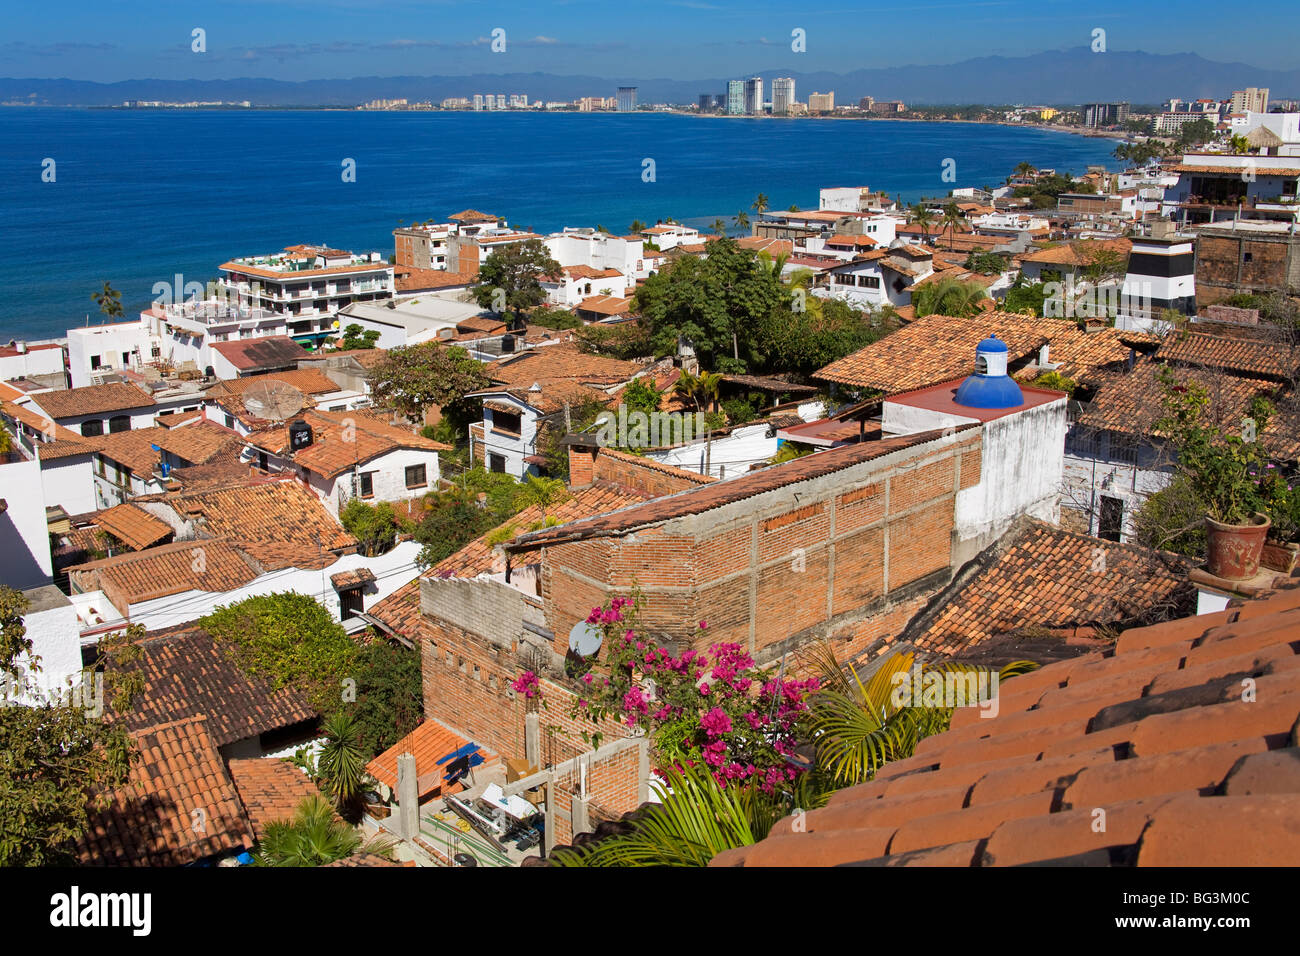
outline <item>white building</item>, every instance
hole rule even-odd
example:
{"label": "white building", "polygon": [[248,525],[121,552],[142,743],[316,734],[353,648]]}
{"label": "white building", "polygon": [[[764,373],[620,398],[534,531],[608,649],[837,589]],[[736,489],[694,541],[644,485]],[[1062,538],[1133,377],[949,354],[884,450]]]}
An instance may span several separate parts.
{"label": "white building", "polygon": [[[615,270],[624,277],[623,288],[635,286],[637,280],[646,278],[649,274],[644,255],[644,239],[640,236],[617,236],[586,227],[566,227],[562,232],[549,235],[543,240],[551,256],[561,266],[585,266],[597,271]],[[613,294],[622,294],[623,289],[618,287]]]}
{"label": "white building", "polygon": [[24,379],[43,380],[56,387],[66,384],[64,350],[59,343],[32,343],[12,341],[8,346],[0,346],[0,380],[17,380]]}
{"label": "white building", "polygon": [[764,112],[764,91],[762,78],[757,76],[744,81],[743,94],[743,105],[744,113],[748,115],[757,115]]}
{"label": "white building", "polygon": [[777,77],[772,80],[772,109],[773,115],[784,115],[790,111],[795,101],[795,79],[788,77]]}
{"label": "white building", "polygon": [[53,572],[49,537],[42,491],[42,470],[39,460],[21,460],[0,461],[0,583],[19,590],[39,587],[50,583]]}
{"label": "white building", "polygon": [[911,288],[918,281],[933,273],[933,259],[931,251],[897,241],[887,248],[873,250],[829,270],[829,285],[825,288],[814,289],[812,294],[839,299],[858,309],[875,309],[887,304],[897,307],[911,304]]}
{"label": "white building", "polygon": [[662,253],[679,245],[700,243],[701,239],[700,231],[694,228],[675,223],[659,223],[641,231],[640,236],[648,243],[655,244]]}

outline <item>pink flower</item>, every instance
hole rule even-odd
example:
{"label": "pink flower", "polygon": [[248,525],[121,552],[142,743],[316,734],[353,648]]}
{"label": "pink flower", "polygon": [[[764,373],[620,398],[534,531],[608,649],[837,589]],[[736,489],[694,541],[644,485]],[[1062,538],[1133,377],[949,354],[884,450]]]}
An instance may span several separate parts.
{"label": "pink flower", "polygon": [[714,707],[701,718],[700,725],[710,737],[717,737],[732,730],[732,722],[729,716],[719,707]]}

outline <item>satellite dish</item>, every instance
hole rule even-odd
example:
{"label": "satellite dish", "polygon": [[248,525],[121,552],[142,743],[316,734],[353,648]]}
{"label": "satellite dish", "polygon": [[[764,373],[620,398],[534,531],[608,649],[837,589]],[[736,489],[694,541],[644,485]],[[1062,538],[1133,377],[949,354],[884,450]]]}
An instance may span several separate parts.
{"label": "satellite dish", "polygon": [[244,393],[243,402],[246,409],[257,417],[266,420],[279,422],[291,418],[301,410],[304,404],[304,398],[302,392],[287,383],[277,379],[272,379],[251,385]]}
{"label": "satellite dish", "polygon": [[601,647],[603,636],[599,630],[584,620],[575,624],[570,633],[568,645],[569,650],[574,652],[585,658],[595,654]]}

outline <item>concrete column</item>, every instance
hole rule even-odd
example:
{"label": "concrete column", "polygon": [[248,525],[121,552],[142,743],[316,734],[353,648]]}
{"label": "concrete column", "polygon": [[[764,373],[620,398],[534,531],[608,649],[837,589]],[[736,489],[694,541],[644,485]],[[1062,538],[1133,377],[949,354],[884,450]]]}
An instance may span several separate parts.
{"label": "concrete column", "polygon": [[576,795],[572,798],[571,827],[574,835],[592,830],[588,813],[589,801]]}
{"label": "concrete column", "polygon": [[527,713],[525,717],[525,758],[531,767],[541,768],[541,761],[540,721],[537,713]]}
{"label": "concrete column", "polygon": [[411,840],[419,833],[419,817],[416,763],[414,755],[408,752],[397,756],[397,796],[398,800],[397,821],[398,830],[403,839]]}

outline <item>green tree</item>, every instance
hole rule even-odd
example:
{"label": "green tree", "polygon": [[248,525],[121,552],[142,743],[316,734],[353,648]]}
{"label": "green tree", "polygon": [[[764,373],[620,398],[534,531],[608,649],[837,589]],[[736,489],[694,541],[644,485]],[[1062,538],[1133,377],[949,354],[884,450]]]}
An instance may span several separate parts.
{"label": "green tree", "polygon": [[769,202],[768,198],[764,193],[760,192],[753,203],[751,204],[751,208],[760,216],[768,210],[769,206]]}
{"label": "green tree", "polygon": [[742,230],[748,228],[750,221],[748,214],[744,210],[740,210],[733,218],[734,223],[737,228]]}
{"label": "green tree", "polygon": [[638,219],[634,219],[629,227],[629,234],[638,234],[644,231],[647,227],[645,223]]}
{"label": "green tree", "polygon": [[508,244],[492,252],[480,268],[478,284],[470,291],[478,305],[499,312],[512,312],[518,320],[525,313],[545,302],[547,293],[541,286],[541,279],[558,275],[561,267],[551,256],[541,239],[529,239],[522,242]]}
{"label": "green tree", "polygon": [[910,219],[911,223],[920,226],[923,231],[923,240],[928,242],[929,234],[929,229],[933,222],[933,216],[929,209],[921,202],[918,202],[909,208]]}
{"label": "green tree", "polygon": [[367,330],[358,324],[352,323],[344,328],[340,347],[345,350],[374,348],[381,334],[376,330]]}
{"label": "green tree", "polygon": [[1005,311],[1039,317],[1044,317],[1045,287],[1042,282],[1027,282],[1022,275],[1018,277],[1008,290],[1002,306]]}
{"label": "green tree", "polygon": [[358,498],[351,498],[340,511],[340,522],[345,530],[357,538],[364,554],[371,557],[385,553],[394,546],[397,530],[395,515],[390,503],[382,502],[372,506]]}
{"label": "green tree", "polygon": [[379,836],[366,843],[355,828],[338,817],[328,801],[317,794],[305,798],[297,807],[291,820],[269,822],[255,852],[255,865],[270,867],[311,867],[322,866],[361,852],[391,858],[396,842],[390,837]]}
{"label": "green tree", "polygon": [[952,250],[955,233],[965,220],[961,210],[955,201],[950,200],[943,208],[941,223],[941,229],[947,231],[949,236],[949,250]]}
{"label": "green tree", "polygon": [[710,227],[714,233],[720,236],[726,235],[727,230],[725,222],[723,219],[719,218],[714,220],[712,226]]}
{"label": "green tree", "polygon": [[124,314],[120,293],[112,288],[109,282],[105,281],[102,290],[91,293],[91,299],[96,302],[101,312],[107,317],[114,320],[122,318]]}
{"label": "green tree", "polygon": [[356,724],[357,741],[368,760],[390,748],[419,724],[423,717],[423,696],[419,652],[389,641],[375,641],[360,650],[355,668],[356,700],[350,712]]}
{"label": "green tree", "polygon": [[[71,864],[75,842],[86,832],[90,810],[104,807],[112,791],[126,783],[134,747],[120,723],[110,724],[82,708],[41,694],[36,682],[42,669],[40,659],[34,659],[24,620],[30,602],[21,592],[0,585],[0,682],[12,697],[34,699],[33,705],[5,702],[9,706],[0,706],[0,867]],[[109,660],[139,657],[134,640],[143,633],[137,624],[101,643]],[[139,688],[137,673],[134,682],[112,688],[111,695],[120,712],[129,709]]]}
{"label": "green tree", "polygon": [[1183,151],[1210,141],[1215,135],[1215,126],[1210,120],[1202,118],[1185,123],[1179,128],[1177,140],[1174,145],[1175,151]]}
{"label": "green tree", "polygon": [[537,308],[529,316],[529,324],[556,330],[564,330],[581,328],[586,324],[575,313],[567,309],[549,307],[544,305]]}
{"label": "green tree", "polygon": [[945,275],[912,291],[912,303],[918,318],[933,314],[957,317],[977,315],[980,310],[980,303],[987,298],[987,290],[981,283],[973,281],[964,282],[951,275]]}
{"label": "green tree", "polygon": [[419,420],[430,406],[439,406],[443,414],[462,424],[476,418],[474,404],[465,402],[464,395],[485,388],[491,385],[479,362],[462,348],[427,342],[388,350],[369,374],[375,404],[393,409],[410,419]]}
{"label": "green tree", "polygon": [[352,676],[357,647],[325,608],[310,596],[291,592],[252,596],[231,604],[217,607],[212,613],[199,619],[199,623],[213,638],[230,646],[239,667],[246,674],[265,678],[277,689],[292,685],[307,694],[314,707],[321,713],[330,714],[342,704],[344,679]]}
{"label": "green tree", "polygon": [[662,396],[662,392],[646,377],[642,376],[635,379],[624,389],[620,397],[622,403],[626,405],[629,412],[638,411],[648,415],[658,411]]}
{"label": "green tree", "polygon": [[977,247],[968,256],[964,264],[967,270],[983,275],[996,275],[1006,271],[1008,262],[1007,257],[996,253],[988,252]]}

